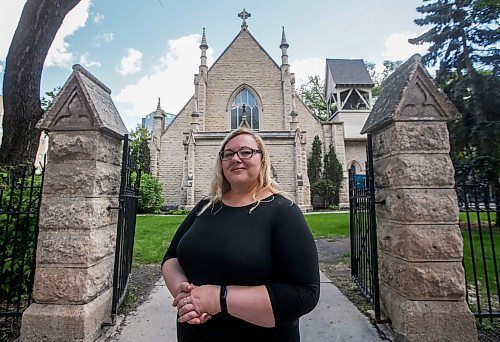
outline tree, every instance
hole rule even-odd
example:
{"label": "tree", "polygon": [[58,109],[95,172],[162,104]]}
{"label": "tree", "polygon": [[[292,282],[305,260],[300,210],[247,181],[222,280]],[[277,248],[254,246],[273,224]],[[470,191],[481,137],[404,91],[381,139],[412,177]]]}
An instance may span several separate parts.
{"label": "tree", "polygon": [[308,175],[311,186],[311,200],[314,204],[314,197],[321,199],[322,202],[325,208],[334,203],[338,203],[339,196],[339,192],[343,179],[342,166],[338,160],[334,149],[331,144],[329,150],[322,158],[321,142],[319,136],[316,135],[313,140],[311,157],[308,160]]}
{"label": "tree", "polygon": [[321,141],[318,135],[316,135],[313,140],[311,157],[308,160],[308,177],[311,185],[317,182],[321,177],[322,162],[321,160],[322,158]]}
{"label": "tree", "polygon": [[403,61],[396,61],[384,60],[383,63],[384,68],[381,72],[377,72],[376,68],[376,64],[368,61],[364,62],[366,66],[371,78],[376,85],[372,88],[372,95],[375,97],[379,96],[381,91],[381,85],[383,81],[403,63]]}
{"label": "tree", "polygon": [[[499,26],[500,8],[498,1],[484,0],[423,0],[428,4],[418,7],[417,11],[426,16],[414,22],[420,26],[431,25],[431,29],[408,42],[416,44],[430,43],[429,52],[423,56],[423,62],[429,65],[440,65],[435,79],[446,93],[462,115],[461,119],[449,125],[453,161],[456,166],[465,163],[475,167],[482,177],[489,181],[496,198],[497,208],[500,201],[500,118],[498,112],[500,89],[499,66],[500,62],[499,43],[500,33]],[[497,212],[497,225],[500,225],[499,212]]]}
{"label": "tree", "polygon": [[456,72],[458,77],[467,77],[472,99],[472,111],[475,122],[482,122],[486,120],[483,106],[479,98],[480,94],[480,79],[474,63],[490,66],[493,70],[498,69],[499,56],[498,40],[500,35],[498,28],[498,18],[500,14],[500,7],[497,2],[485,0],[424,0],[427,4],[418,7],[417,11],[426,17],[413,20],[418,26],[432,26],[428,31],[413,39],[409,39],[409,43],[416,44],[430,43],[429,52],[423,56],[423,62],[430,65],[440,64],[438,76]]}
{"label": "tree", "polygon": [[324,120],[328,120],[327,106],[324,95],[324,80],[320,78],[317,74],[313,76],[308,76],[308,82],[300,86],[298,94],[307,106],[319,119]]}
{"label": "tree", "polygon": [[41,131],[36,130],[35,126],[43,114],[40,98],[40,87],[43,65],[49,49],[67,13],[78,4],[81,0],[28,0],[24,7],[7,55],[3,85],[4,114],[3,127],[4,132],[0,152],[0,165],[15,164],[27,161],[34,161]]}
{"label": "tree", "polygon": [[148,141],[148,137],[149,133],[146,127],[143,127],[139,124],[138,124],[135,131],[132,131],[130,135],[131,139],[130,148],[131,146],[131,163],[139,169],[140,169],[143,174],[150,174],[150,151]]}
{"label": "tree", "polygon": [[53,102],[58,93],[60,92],[62,88],[59,86],[55,88],[52,91],[46,92],[44,96],[42,96],[41,101],[41,107],[44,112],[46,112]]}
{"label": "tree", "polygon": [[323,174],[323,178],[331,182],[332,186],[332,192],[331,196],[329,200],[329,204],[334,203],[338,203],[339,199],[339,192],[342,184],[343,178],[343,174],[342,165],[337,158],[335,150],[333,146],[334,145],[330,145],[328,154],[325,154],[324,159],[323,167],[324,169]]}

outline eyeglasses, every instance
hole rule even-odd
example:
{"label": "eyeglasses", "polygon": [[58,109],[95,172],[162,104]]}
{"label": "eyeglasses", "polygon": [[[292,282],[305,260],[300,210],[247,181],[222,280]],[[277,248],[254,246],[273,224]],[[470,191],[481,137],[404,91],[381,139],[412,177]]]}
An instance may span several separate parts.
{"label": "eyeglasses", "polygon": [[234,151],[229,149],[225,150],[219,152],[219,156],[221,160],[232,160],[232,159],[236,153],[240,159],[248,159],[252,158],[255,153],[262,153],[262,151],[260,150],[247,147],[244,147],[237,151]]}

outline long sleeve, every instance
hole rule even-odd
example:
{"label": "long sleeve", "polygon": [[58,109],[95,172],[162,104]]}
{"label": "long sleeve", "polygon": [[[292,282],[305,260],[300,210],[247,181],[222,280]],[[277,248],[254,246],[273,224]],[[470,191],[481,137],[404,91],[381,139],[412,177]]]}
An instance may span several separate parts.
{"label": "long sleeve", "polygon": [[320,288],[318,258],[314,240],[301,211],[296,205],[280,207],[273,229],[273,266],[277,281],[265,286],[268,290],[277,326],[292,321],[309,312],[315,307],[319,299]]}

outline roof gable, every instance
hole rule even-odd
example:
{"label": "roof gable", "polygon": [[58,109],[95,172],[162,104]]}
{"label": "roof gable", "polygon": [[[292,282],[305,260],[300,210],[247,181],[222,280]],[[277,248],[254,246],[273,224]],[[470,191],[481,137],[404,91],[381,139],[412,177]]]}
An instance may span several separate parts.
{"label": "roof gable", "polygon": [[259,48],[269,59],[276,67],[277,69],[281,68],[279,66],[267,52],[247,29],[242,28],[240,31],[226,48],[217,59],[210,68],[209,71],[213,69],[224,56],[235,44],[238,40],[242,38],[246,35],[248,35]]}

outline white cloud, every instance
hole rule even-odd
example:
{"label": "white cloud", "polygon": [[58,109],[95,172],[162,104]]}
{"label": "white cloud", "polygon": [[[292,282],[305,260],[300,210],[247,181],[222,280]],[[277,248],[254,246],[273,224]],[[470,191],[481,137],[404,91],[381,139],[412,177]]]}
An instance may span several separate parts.
{"label": "white cloud", "polygon": [[291,61],[291,72],[295,73],[296,85],[297,90],[300,86],[300,85],[308,82],[308,76],[312,76],[319,75],[323,79],[325,76],[325,58],[320,58],[315,57],[313,58],[308,58],[295,61]]}
{"label": "white cloud", "polygon": [[[119,91],[118,95],[113,98],[128,129],[134,129],[140,119],[156,109],[157,100],[160,96],[162,108],[167,112],[177,114],[187,102],[194,93],[193,75],[198,72],[198,67],[200,63],[200,51],[199,46],[201,39],[201,35],[195,34],[179,38],[175,40],[169,40],[167,49],[163,56],[158,59],[157,67],[153,73],[143,77],[136,83],[128,85]],[[209,48],[207,52],[209,66],[213,60],[213,50]]]}
{"label": "white cloud", "polygon": [[97,24],[99,24],[103,21],[105,17],[104,15],[99,13],[95,13],[93,16],[93,22]]}
{"label": "white cloud", "polygon": [[97,60],[91,60],[89,54],[87,53],[85,53],[80,56],[80,60],[79,63],[86,68],[95,66],[96,67],[101,67],[101,63]]}
{"label": "white cloud", "polygon": [[13,36],[20,18],[25,1],[0,1],[0,13],[2,13],[2,17],[0,21],[0,60],[5,61]]}
{"label": "white cloud", "polygon": [[[69,44],[64,40],[70,36],[80,28],[84,26],[87,20],[91,0],[83,0],[68,13],[56,35],[47,56],[45,63],[46,66],[70,66],[72,62],[73,56],[69,49]],[[0,53],[0,60],[5,60],[16,28],[20,18],[24,5],[26,1],[18,1],[0,1],[0,11],[3,15],[0,21]]]}
{"label": "white cloud", "polygon": [[421,54],[425,54],[430,44],[418,45],[409,44],[408,39],[417,37],[419,34],[412,32],[406,31],[404,32],[391,34],[385,41],[385,49],[382,54],[383,60],[389,60],[393,61],[400,60],[405,61],[414,54],[418,53]]}
{"label": "white cloud", "polygon": [[114,40],[114,33],[110,32],[108,32],[106,33],[100,34],[94,38],[98,41],[110,42]]}
{"label": "white cloud", "polygon": [[118,67],[117,70],[123,77],[130,74],[134,74],[140,72],[142,67],[142,59],[143,55],[142,52],[133,48],[129,48],[127,51],[127,55],[122,58]]}
{"label": "white cloud", "polygon": [[45,66],[55,66],[70,67],[73,61],[73,55],[69,50],[70,45],[64,40],[68,37],[74,34],[79,28],[84,27],[89,15],[90,0],[82,0],[79,4],[74,7],[66,16],[60,28],[57,33],[49,51],[45,62]]}

